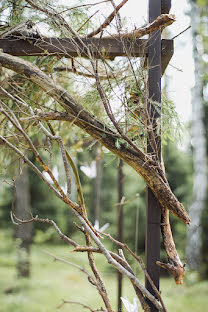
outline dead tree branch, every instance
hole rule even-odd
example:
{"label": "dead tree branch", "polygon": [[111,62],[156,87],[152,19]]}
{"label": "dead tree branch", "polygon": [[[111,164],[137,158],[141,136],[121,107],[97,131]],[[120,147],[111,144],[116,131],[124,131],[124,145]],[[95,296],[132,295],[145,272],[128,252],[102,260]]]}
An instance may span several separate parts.
{"label": "dead tree branch", "polygon": [[[36,84],[61,105],[70,115],[74,117],[74,123],[84,130],[115,154],[121,158],[140,174],[145,180],[147,184],[152,190],[162,207],[166,207],[175,215],[179,217],[184,223],[188,224],[190,223],[190,219],[186,211],[181,203],[177,199],[170,189],[169,185],[165,182],[163,178],[157,170],[159,164],[156,164],[150,160],[148,156],[141,151],[132,149],[121,144],[120,148],[116,148],[115,136],[115,132],[111,130],[99,121],[87,111],[69,95],[67,91],[57,84],[39,69],[27,61],[18,58],[4,53],[0,53],[0,63],[1,65],[27,77]],[[107,130],[111,135],[102,136],[103,130]]]}
{"label": "dead tree branch", "polygon": [[175,22],[175,16],[171,14],[162,14],[156,18],[153,22],[146,25],[138,29],[137,29],[130,33],[124,33],[120,35],[111,35],[115,38],[122,38],[131,39],[140,38],[153,32],[158,29],[160,29],[169,26],[173,23]]}
{"label": "dead tree branch", "polygon": [[101,25],[95,30],[89,34],[88,35],[87,37],[89,38],[94,36],[101,32],[105,28],[110,24],[115,17],[118,12],[122,7],[128,0],[123,0],[114,10],[105,20],[102,25]]}

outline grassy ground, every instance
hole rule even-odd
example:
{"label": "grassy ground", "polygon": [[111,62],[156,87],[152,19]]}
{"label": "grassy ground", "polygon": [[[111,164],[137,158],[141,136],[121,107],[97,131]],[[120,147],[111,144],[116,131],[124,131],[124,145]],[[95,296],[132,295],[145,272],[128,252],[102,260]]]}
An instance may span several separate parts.
{"label": "grassy ground", "polygon": [[[57,306],[61,303],[61,299],[76,300],[95,308],[103,306],[95,288],[90,284],[84,274],[72,267],[59,262],[54,262],[50,256],[44,253],[45,249],[59,257],[62,257],[69,261],[79,264],[87,268],[87,262],[84,254],[73,254],[67,246],[61,246],[41,245],[33,246],[31,255],[32,269],[30,280],[16,278],[15,263],[15,256],[14,243],[2,233],[0,236],[0,312],[46,312],[59,311],[63,312],[68,311],[78,312],[84,310],[80,306],[67,304],[57,310]],[[207,311],[208,301],[208,281],[197,282],[196,275],[190,275],[182,286],[176,286],[172,279],[168,278],[161,278],[161,290],[164,301],[169,312],[189,312],[187,311],[200,312]],[[116,274],[103,261],[102,256],[97,256],[98,266],[105,280],[108,291],[113,306],[116,310]],[[134,296],[131,286],[127,280],[124,280],[124,289],[123,296],[132,299]],[[10,293],[5,294],[5,290],[10,291]]]}

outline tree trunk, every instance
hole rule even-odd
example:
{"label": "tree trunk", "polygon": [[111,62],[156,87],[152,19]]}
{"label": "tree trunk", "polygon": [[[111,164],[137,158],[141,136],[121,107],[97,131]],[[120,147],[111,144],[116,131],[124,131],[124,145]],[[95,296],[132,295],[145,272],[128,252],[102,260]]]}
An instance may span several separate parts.
{"label": "tree trunk", "polygon": [[[123,160],[120,159],[118,170],[118,207],[117,211],[118,217],[118,230],[117,237],[118,241],[123,242],[123,205],[122,201],[123,195],[123,178],[124,180],[123,171]],[[122,275],[119,271],[118,274],[118,312],[121,312],[122,310],[122,303],[121,299],[122,293]]]}
{"label": "tree trunk", "polygon": [[[30,223],[18,226],[16,232],[16,237],[19,241],[17,252],[17,272],[19,277],[29,277],[30,273],[30,258],[29,260],[30,252],[30,248],[32,236],[32,221]],[[27,167],[24,167],[22,174],[17,178],[16,183],[16,215],[19,219],[24,220],[31,218],[30,212],[30,197],[29,182],[28,171]]]}
{"label": "tree trunk", "polygon": [[195,84],[192,90],[192,139],[193,151],[194,173],[193,200],[189,210],[190,216],[192,222],[187,235],[187,259],[190,269],[194,270],[198,270],[200,266],[201,236],[201,228],[200,221],[206,198],[207,177],[206,158],[206,145],[205,130],[203,122],[203,114],[202,91],[202,83],[201,79],[202,69],[200,60],[201,58],[199,46],[198,35],[200,24],[200,11],[196,1],[191,0],[191,5],[192,36],[193,44],[193,55],[195,67]]}
{"label": "tree trunk", "polygon": [[94,180],[94,191],[93,210],[93,217],[94,221],[100,221],[101,205],[101,186],[102,180],[103,166],[102,157],[100,154],[100,147],[97,148],[96,165],[96,176]]}

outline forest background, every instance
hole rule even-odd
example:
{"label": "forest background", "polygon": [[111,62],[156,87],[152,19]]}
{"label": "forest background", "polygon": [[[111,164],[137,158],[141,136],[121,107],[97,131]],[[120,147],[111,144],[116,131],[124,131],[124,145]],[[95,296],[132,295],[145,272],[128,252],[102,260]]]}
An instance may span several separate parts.
{"label": "forest background", "polygon": [[[89,138],[78,130],[74,137],[66,137],[67,147],[71,151],[79,171],[81,182],[90,219],[93,223],[98,219],[100,226],[110,223],[108,230],[115,238],[117,234],[117,217],[116,213],[118,201],[117,186],[119,160],[109,152],[100,148],[99,144],[94,144]],[[2,170],[0,190],[1,246],[2,254],[0,260],[2,275],[4,280],[1,286],[5,304],[5,311],[22,311],[23,306],[27,307],[27,287],[32,287],[29,281],[23,281],[16,280],[15,266],[17,262],[17,251],[19,242],[16,238],[16,227],[12,223],[10,217],[10,210],[14,196],[14,189],[8,184],[11,175],[7,166],[8,176]],[[192,120],[188,119],[184,124],[180,125],[176,135],[169,132],[163,139],[163,154],[168,180],[174,193],[188,210],[193,200],[194,171],[193,158],[194,145],[191,139]],[[123,181],[125,201],[124,208],[123,226],[124,230],[123,239],[139,255],[144,255],[145,229],[145,184],[128,166],[124,165],[124,177]],[[35,223],[32,230],[33,236],[32,241],[34,245],[32,249],[32,276],[39,272],[39,281],[32,286],[37,289],[41,280],[43,272],[46,276],[43,280],[47,281],[50,274],[56,281],[53,290],[55,296],[57,284],[64,281],[57,281],[55,276],[59,271],[66,279],[64,267],[57,269],[50,263],[50,259],[39,251],[47,249],[60,256],[65,255],[64,243],[60,242],[59,238],[52,229],[40,224]],[[71,236],[76,235],[72,218],[66,208],[48,190],[33,173],[28,171],[30,205],[34,215],[45,217],[56,220],[63,232]],[[189,304],[193,304],[193,294],[202,293],[206,288],[206,280],[208,276],[208,239],[206,234],[208,230],[208,212],[206,208],[208,199],[207,197],[200,221],[201,239],[200,267],[192,271],[188,268],[187,280],[185,280],[189,303],[183,302],[181,304],[188,309]],[[207,37],[207,2],[202,0],[197,2],[201,16],[197,37],[201,59],[201,100],[203,104],[203,121],[205,126],[208,117],[207,72]],[[175,239],[183,261],[186,262],[187,231],[185,227],[175,219],[171,217],[171,222]],[[10,23],[16,24],[21,21],[24,16],[19,10],[23,1],[3,1],[1,9],[4,17],[6,7],[8,4]],[[172,61],[170,67],[175,66],[176,68],[169,70],[164,78],[164,97],[173,106],[178,104],[171,102],[171,82],[174,78],[174,70],[180,74],[181,69]],[[82,24],[84,13],[78,10],[72,16],[74,22],[78,26]],[[53,171],[61,179],[63,174],[58,155]],[[61,291],[56,294],[56,299],[49,303],[56,305],[60,299],[67,295],[62,286]],[[70,283],[79,278],[71,272],[67,278],[68,288],[70,290]],[[176,41],[176,52],[183,49],[179,37]],[[71,81],[74,81],[75,89],[79,83],[79,79],[71,74]],[[96,103],[95,94],[88,94],[90,101]],[[190,3],[187,2],[187,15],[191,16]],[[104,265],[102,270],[108,275],[113,275]],[[170,311],[178,311],[172,307],[175,299],[173,294]],[[180,38],[191,38],[190,29],[189,34],[185,33]],[[208,134],[206,128],[206,150],[207,152]],[[194,311],[202,311],[196,298],[195,303],[200,309]],[[165,288],[169,284],[168,279],[164,279]],[[45,58],[44,63],[48,65],[49,59]],[[173,100],[181,101],[177,95]],[[49,295],[45,293],[45,304]],[[206,298],[201,303],[206,304]],[[48,311],[46,306],[42,311]],[[40,311],[36,307],[33,311]],[[160,257],[163,259],[163,250]],[[80,256],[80,262],[84,261]],[[189,286],[192,290],[189,294]],[[37,299],[41,293],[37,293]],[[125,291],[128,293],[128,286]],[[53,284],[52,279],[49,284]]]}

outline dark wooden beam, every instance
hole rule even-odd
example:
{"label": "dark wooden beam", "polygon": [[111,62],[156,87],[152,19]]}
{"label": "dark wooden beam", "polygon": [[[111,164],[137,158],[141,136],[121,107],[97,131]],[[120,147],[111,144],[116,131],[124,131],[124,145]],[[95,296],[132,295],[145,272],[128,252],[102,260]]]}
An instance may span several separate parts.
{"label": "dark wooden beam", "polygon": [[[160,118],[160,111],[157,103],[157,110],[154,106],[154,102],[161,103],[161,34],[160,30],[151,34],[149,40],[148,61],[147,65],[148,71],[148,99],[147,108],[149,113],[150,119],[149,121],[150,125],[154,130],[159,157],[161,154],[161,142],[160,135],[157,135],[157,119]],[[159,290],[159,267],[155,264],[160,258],[160,231],[161,213],[160,206],[153,193],[150,188],[147,188],[146,199],[146,242],[145,246],[146,262],[146,267],[149,274],[157,289]],[[158,16],[161,14],[161,0],[149,0],[149,22],[153,21]],[[148,135],[147,150],[150,153],[154,153],[151,134]],[[146,288],[154,295],[156,295],[148,279],[146,277]],[[158,311],[150,301],[149,304],[152,312]]]}
{"label": "dark wooden beam", "polygon": [[[164,39],[162,40],[161,51],[161,75],[163,75],[173,55],[174,51],[174,41],[169,39],[169,40]],[[164,43],[165,41],[165,45]]]}
{"label": "dark wooden beam", "polygon": [[[89,57],[86,50],[77,39],[63,38],[60,39],[56,38],[47,38],[35,40],[25,40],[14,38],[6,38],[4,39],[0,39],[0,48],[6,53],[16,56],[33,56],[56,55],[68,57],[78,57],[76,56]],[[90,47],[92,53],[95,57],[99,57],[100,52],[105,58],[114,58],[117,56],[126,56],[127,54],[132,57],[141,57],[148,54],[148,49],[149,43],[147,39],[137,39],[133,41],[126,39],[120,40],[112,38],[105,38],[101,39],[97,38],[86,39],[82,39],[85,45]],[[165,55],[166,65],[169,56],[173,50],[173,40],[162,40],[162,47],[161,45],[162,56]]]}

